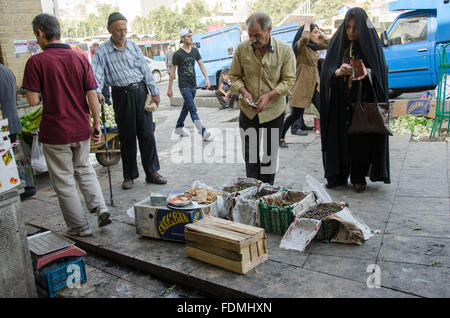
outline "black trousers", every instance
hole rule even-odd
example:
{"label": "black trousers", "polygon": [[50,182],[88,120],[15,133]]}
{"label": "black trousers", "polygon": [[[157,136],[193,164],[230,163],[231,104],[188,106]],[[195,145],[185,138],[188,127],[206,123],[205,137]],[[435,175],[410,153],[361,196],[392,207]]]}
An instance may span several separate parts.
{"label": "black trousers", "polygon": [[[284,113],[278,117],[271,121],[260,124],[258,114],[253,119],[249,119],[242,111],[239,118],[239,126],[241,130],[241,137],[243,145],[243,152],[246,165],[246,173],[247,177],[255,178],[262,181],[273,185],[275,178],[276,170],[278,162],[279,136],[284,120]],[[261,140],[263,140],[263,158],[259,157]]]}
{"label": "black trousers", "polygon": [[135,179],[139,177],[137,162],[137,147],[136,136],[138,140],[142,164],[147,177],[160,170],[159,162],[154,134],[154,125],[152,116],[152,112],[145,111],[144,107],[147,94],[147,89],[145,83],[140,82],[137,88],[128,90],[112,90],[113,106],[115,114],[115,119],[118,126],[121,149],[121,154],[123,169],[123,175],[124,179]]}
{"label": "black trousers", "polygon": [[[305,108],[293,107],[291,107],[291,113],[286,119],[283,125],[283,127],[281,135],[281,139],[284,139],[287,131],[291,126],[291,132],[296,130],[297,129],[302,129],[304,126],[304,121],[303,117]],[[319,91],[315,90],[312,98],[312,102],[315,106],[320,113],[320,96]]]}

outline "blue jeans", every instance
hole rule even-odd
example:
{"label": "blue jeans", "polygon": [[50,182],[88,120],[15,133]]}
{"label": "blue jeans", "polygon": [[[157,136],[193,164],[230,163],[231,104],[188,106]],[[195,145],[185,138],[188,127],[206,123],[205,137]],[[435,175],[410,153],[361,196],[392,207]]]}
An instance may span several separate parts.
{"label": "blue jeans", "polygon": [[[184,100],[183,106],[178,119],[177,121],[176,128],[184,127],[184,122],[188,114],[189,113],[193,122],[195,123],[196,121],[200,122],[200,119],[197,113],[197,111],[196,107],[194,103],[194,99],[196,94],[196,88],[184,88],[180,89],[181,94]],[[202,134],[205,130],[204,126],[202,127]]]}

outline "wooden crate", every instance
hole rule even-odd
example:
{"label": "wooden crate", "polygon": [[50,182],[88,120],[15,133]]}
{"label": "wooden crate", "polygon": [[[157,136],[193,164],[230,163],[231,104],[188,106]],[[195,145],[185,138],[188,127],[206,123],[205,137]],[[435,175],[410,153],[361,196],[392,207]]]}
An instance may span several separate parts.
{"label": "wooden crate", "polygon": [[266,234],[264,229],[233,222],[218,218],[212,217],[206,217],[196,222],[185,226],[185,234],[187,254],[190,257],[242,274],[244,274],[263,262],[268,259],[268,255],[266,245]]}

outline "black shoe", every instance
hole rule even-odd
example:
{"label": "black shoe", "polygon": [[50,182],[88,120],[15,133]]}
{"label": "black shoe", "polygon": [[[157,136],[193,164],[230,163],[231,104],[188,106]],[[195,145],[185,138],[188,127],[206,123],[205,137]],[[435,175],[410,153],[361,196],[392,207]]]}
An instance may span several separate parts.
{"label": "black shoe", "polygon": [[301,129],[305,131],[314,130],[314,127],[310,126],[308,126],[305,124],[303,124]]}
{"label": "black shoe", "polygon": [[294,135],[305,136],[309,134],[301,129],[297,129],[294,133],[290,132]]}
{"label": "black shoe", "polygon": [[107,211],[101,211],[103,212],[99,212],[98,219],[98,225],[99,227],[103,227],[112,223],[112,221],[110,218],[110,213]]}
{"label": "black shoe", "polygon": [[353,188],[356,193],[361,193],[365,191],[366,189],[366,185],[360,184],[355,184],[354,183]]}
{"label": "black shoe", "polygon": [[133,183],[134,183],[132,179],[125,179],[122,184],[122,188],[126,190],[131,189],[133,187]]}
{"label": "black shoe", "polygon": [[288,148],[288,144],[284,141],[286,140],[280,140],[279,145],[280,148]]}
{"label": "black shoe", "polygon": [[165,184],[167,183],[167,179],[163,177],[157,172],[156,172],[151,175],[147,177],[146,178],[146,182],[149,183],[161,184]]}
{"label": "black shoe", "polygon": [[347,184],[347,181],[338,182],[328,181],[328,182],[325,186],[326,188],[331,189],[341,186],[343,186]]}

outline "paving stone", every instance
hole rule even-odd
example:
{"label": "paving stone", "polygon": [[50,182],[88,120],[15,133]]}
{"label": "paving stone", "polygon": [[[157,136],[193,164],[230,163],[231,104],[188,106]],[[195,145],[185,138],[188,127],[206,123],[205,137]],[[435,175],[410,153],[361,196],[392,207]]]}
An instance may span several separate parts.
{"label": "paving stone", "polygon": [[378,260],[383,261],[401,262],[422,265],[439,265],[447,267],[450,267],[450,239],[441,238],[410,236],[404,236],[385,234],[383,238],[383,244],[381,248]]}
{"label": "paving stone", "polygon": [[429,266],[391,262],[381,261],[377,263],[380,267],[381,273],[381,281],[383,286],[386,286],[395,290],[399,290],[422,297],[433,298],[448,298],[450,295],[450,272],[450,268],[447,267]]}
{"label": "paving stone", "polygon": [[245,275],[241,275],[221,269],[211,265],[203,265],[190,274],[198,280],[208,281],[227,288],[233,290],[263,298],[270,297],[308,298],[315,297],[383,297],[387,298],[392,297],[411,297],[408,295],[382,288],[375,288],[371,289],[364,283],[348,280],[317,272],[270,261],[270,259],[252,270]]}
{"label": "paving stone", "polygon": [[366,283],[371,273],[367,272],[368,266],[376,263],[376,257],[367,260],[353,258],[332,256],[311,254],[303,266],[304,269],[314,270],[313,271],[351,280]]}
{"label": "paving stone", "polygon": [[445,176],[446,170],[440,169],[403,169],[400,177],[397,195],[400,196],[432,197],[449,198],[448,187],[448,180]]}
{"label": "paving stone", "polygon": [[438,198],[430,198],[398,197],[395,201],[386,230],[386,234],[403,235],[420,236],[444,238],[450,238],[449,226],[450,222],[449,207],[450,199]]}
{"label": "paving stone", "polygon": [[370,260],[377,257],[382,241],[382,235],[374,235],[368,241],[364,241],[362,245],[351,244],[335,243],[325,243],[320,241],[314,240],[306,247],[306,252],[313,254],[333,256],[349,257]]}

